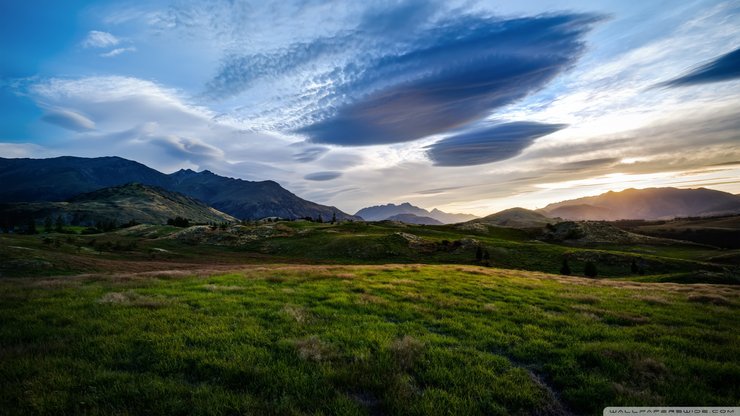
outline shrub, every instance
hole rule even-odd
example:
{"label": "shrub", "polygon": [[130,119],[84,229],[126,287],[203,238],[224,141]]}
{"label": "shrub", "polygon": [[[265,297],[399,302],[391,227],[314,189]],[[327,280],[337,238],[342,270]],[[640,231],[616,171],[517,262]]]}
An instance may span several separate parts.
{"label": "shrub", "polygon": [[598,275],[598,271],[595,263],[591,261],[589,261],[585,263],[584,272],[585,276],[593,278],[597,276]]}
{"label": "shrub", "polygon": [[560,270],[560,274],[563,275],[571,275],[571,269],[568,263],[568,262],[567,258],[564,258]]}

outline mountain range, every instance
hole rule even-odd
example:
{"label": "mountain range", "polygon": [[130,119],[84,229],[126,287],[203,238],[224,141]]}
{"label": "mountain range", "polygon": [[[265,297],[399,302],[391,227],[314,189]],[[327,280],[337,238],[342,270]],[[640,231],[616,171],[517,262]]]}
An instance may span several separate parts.
{"label": "mountain range", "polygon": [[118,157],[85,158],[65,156],[46,159],[14,159],[0,158],[0,202],[34,202],[65,201],[79,194],[131,183],[138,183],[162,188],[168,191],[181,193],[239,219],[257,219],[273,216],[291,219],[307,217],[328,219],[335,215],[339,220],[359,219],[334,207],[322,205],[302,199],[273,181],[250,181],[220,176],[208,171],[198,172],[183,170],[170,174],[165,174],[140,163]]}
{"label": "mountain range", "polygon": [[702,217],[727,214],[740,213],[740,196],[724,192],[704,188],[692,189],[668,188],[629,189],[619,192],[611,191],[600,195],[564,201],[548,205],[537,211],[545,215],[570,220],[605,220],[610,221],[624,219],[638,219],[651,220],[670,219],[678,217]]}
{"label": "mountain range", "polygon": [[6,203],[0,204],[0,214],[4,226],[24,224],[28,218],[40,219],[45,218],[54,219],[61,217],[66,224],[88,226],[93,226],[99,223],[108,223],[123,224],[131,222],[155,224],[165,224],[168,220],[181,217],[196,223],[212,223],[235,222],[236,218],[215,209],[195,199],[179,193],[168,191],[159,187],[134,183],[119,186],[105,188],[81,194],[63,202],[38,202]]}
{"label": "mountain range", "polygon": [[[395,216],[402,215],[407,220],[403,222],[421,224],[431,224],[428,219],[433,219],[443,224],[458,223],[472,220],[479,217],[469,214],[465,214],[447,213],[437,209],[430,211],[410,204],[407,202],[398,205],[390,203],[390,204],[367,207],[359,210],[355,215],[367,221],[378,221],[390,219]],[[420,218],[414,218],[408,214],[415,216]]]}

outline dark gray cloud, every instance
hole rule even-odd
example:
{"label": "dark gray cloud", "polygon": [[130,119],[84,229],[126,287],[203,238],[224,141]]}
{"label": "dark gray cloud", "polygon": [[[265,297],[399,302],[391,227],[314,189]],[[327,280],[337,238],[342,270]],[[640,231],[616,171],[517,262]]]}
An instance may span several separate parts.
{"label": "dark gray cloud", "polygon": [[385,144],[409,141],[454,129],[479,119],[495,109],[516,101],[541,88],[556,76],[571,66],[583,51],[583,36],[597,19],[593,16],[579,15],[558,15],[541,17],[499,20],[467,16],[443,24],[421,37],[423,43],[397,54],[388,53],[369,66],[360,69],[364,75],[348,86],[350,97],[354,88],[362,92],[369,85],[384,80],[391,83],[340,108],[330,117],[297,130],[309,137],[312,142],[351,146]]}
{"label": "dark gray cloud", "polygon": [[343,172],[333,171],[325,171],[323,172],[317,172],[305,175],[304,179],[308,180],[317,181],[327,181],[335,179],[341,176]]}
{"label": "dark gray cloud", "polygon": [[220,149],[196,139],[168,135],[160,137],[156,136],[148,138],[151,143],[160,147],[169,156],[183,160],[187,160],[198,165],[203,165],[210,162],[223,160],[224,152]]}
{"label": "dark gray cloud", "polygon": [[548,124],[532,122],[509,122],[478,129],[449,137],[441,140],[428,147],[427,154],[436,166],[464,166],[484,164],[511,158],[517,155],[537,138],[548,135],[567,126],[563,124]]}
{"label": "dark gray cloud", "polygon": [[95,129],[95,123],[88,118],[74,111],[62,109],[55,109],[47,112],[42,118],[43,121],[71,130],[81,132],[89,131]]}
{"label": "dark gray cloud", "polygon": [[659,84],[659,86],[670,87],[677,87],[708,83],[725,81],[740,78],[740,48],[718,57],[712,61],[695,69],[687,74],[672,80]]}
{"label": "dark gray cloud", "polygon": [[[305,163],[310,162],[316,160],[321,157],[329,151],[329,148],[321,146],[311,146],[302,148],[299,152],[293,154],[293,158],[298,162]],[[301,142],[301,146],[303,145]]]}

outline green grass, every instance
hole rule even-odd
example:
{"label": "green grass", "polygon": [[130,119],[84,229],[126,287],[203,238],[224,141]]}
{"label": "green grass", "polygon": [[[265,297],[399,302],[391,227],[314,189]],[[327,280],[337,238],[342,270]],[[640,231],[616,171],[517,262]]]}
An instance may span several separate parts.
{"label": "green grass", "polygon": [[[740,284],[740,271],[736,259],[740,254],[740,250],[722,250],[682,243],[628,246],[612,244],[580,246],[547,243],[533,239],[531,235],[521,230],[489,226],[488,231],[469,231],[450,226],[417,226],[388,223],[358,223],[320,224],[309,222],[283,222],[240,228],[238,233],[221,230],[209,231],[212,242],[200,242],[171,238],[184,229],[168,226],[145,226],[92,235],[47,234],[34,236],[0,235],[0,257],[6,260],[0,264],[0,276],[33,276],[70,274],[127,269],[121,263],[127,263],[137,272],[145,262],[226,264],[263,263],[362,264],[408,263],[443,264],[476,264],[476,250],[479,245],[490,253],[490,260],[486,262],[493,267],[558,273],[564,258],[568,258],[573,275],[582,275],[587,261],[596,262],[600,277],[646,279],[630,271],[633,260],[644,266],[645,275],[670,279],[674,276],[690,274],[695,276],[674,281],[701,282],[701,276],[714,276],[706,282],[729,284]],[[254,232],[253,238],[239,240],[239,234]],[[156,268],[169,268],[162,264]]]}
{"label": "green grass", "polygon": [[66,277],[1,279],[0,288],[0,409],[13,414],[418,414],[558,414],[564,409],[579,414],[599,414],[606,405],[740,405],[740,329],[737,322],[740,288],[732,286],[649,283],[560,277],[538,273],[466,266],[413,265],[339,266],[252,266],[226,274],[206,271]]}

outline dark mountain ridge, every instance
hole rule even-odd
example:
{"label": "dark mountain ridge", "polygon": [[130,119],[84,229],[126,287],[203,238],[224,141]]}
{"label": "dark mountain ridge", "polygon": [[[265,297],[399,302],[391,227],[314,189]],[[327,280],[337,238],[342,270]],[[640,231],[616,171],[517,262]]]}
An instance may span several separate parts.
{"label": "dark mountain ridge", "polygon": [[86,158],[65,156],[48,159],[10,159],[0,158],[0,183],[5,184],[0,190],[0,202],[21,202],[64,201],[79,194],[134,182],[159,187],[195,198],[215,208],[239,219],[256,219],[273,216],[291,219],[305,217],[317,218],[320,214],[325,220],[335,214],[338,219],[359,219],[334,207],[326,206],[302,199],[273,181],[250,181],[219,176],[209,171],[198,172],[183,170],[168,175],[137,162],[117,157]]}
{"label": "dark mountain ridge", "polygon": [[701,217],[725,214],[740,213],[740,197],[729,193],[704,188],[690,189],[666,188],[649,188],[645,189],[629,189],[619,192],[611,191],[597,196],[587,197],[550,204],[538,211],[552,217],[558,217],[570,220],[606,220],[641,219],[650,220],[669,219],[679,217]]}

